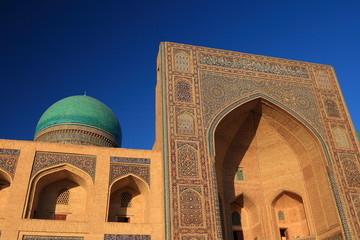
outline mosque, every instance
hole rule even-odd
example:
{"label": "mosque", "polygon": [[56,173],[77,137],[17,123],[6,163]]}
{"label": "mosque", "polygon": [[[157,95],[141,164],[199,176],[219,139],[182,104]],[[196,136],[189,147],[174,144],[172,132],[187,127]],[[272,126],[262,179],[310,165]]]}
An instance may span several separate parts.
{"label": "mosque", "polygon": [[41,117],[36,127],[34,141],[0,140],[0,223],[1,239],[10,240],[246,240],[283,240],[287,239],[322,240],[360,239],[360,189],[359,142],[344,101],[334,70],[331,66],[194,46],[163,41],[160,45],[157,61],[156,112],[156,139],[152,150],[121,149],[121,129],[116,116],[105,104],[89,96],[69,96],[51,105]]}

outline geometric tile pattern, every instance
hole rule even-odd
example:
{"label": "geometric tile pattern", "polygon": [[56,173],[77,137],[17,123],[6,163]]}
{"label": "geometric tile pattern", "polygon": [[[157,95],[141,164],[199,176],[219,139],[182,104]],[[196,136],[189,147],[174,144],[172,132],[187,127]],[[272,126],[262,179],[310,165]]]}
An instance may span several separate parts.
{"label": "geometric tile pattern", "polygon": [[315,78],[319,88],[327,89],[331,89],[331,86],[330,81],[327,75],[326,71],[321,70],[317,70],[316,72],[315,70]]}
{"label": "geometric tile pattern", "polygon": [[360,188],[360,177],[359,166],[357,163],[356,156],[352,155],[342,154],[339,155],[341,163],[341,164],[343,168],[346,173],[345,175],[346,181],[349,187],[358,188]]}
{"label": "geometric tile pattern", "polygon": [[180,113],[177,114],[177,133],[180,134],[188,135],[192,135],[195,133],[194,120],[193,116],[189,113],[192,111],[186,111],[186,109],[185,108],[183,112],[179,109],[176,110]]}
{"label": "geometric tile pattern", "polygon": [[175,53],[174,60],[175,58],[174,64],[175,62],[175,70],[180,71],[184,71],[186,72],[190,71],[190,59],[189,54],[185,53],[185,51],[177,51],[179,52]]}
{"label": "geometric tile pattern", "polygon": [[329,237],[322,239],[323,240],[341,240],[345,239],[343,238],[341,233],[337,233]]}
{"label": "geometric tile pattern", "polygon": [[178,163],[178,173],[180,177],[190,177],[197,178],[199,173],[198,172],[198,156],[197,151],[188,145],[186,145],[178,149],[177,153]]}
{"label": "geometric tile pattern", "polygon": [[203,225],[202,204],[202,200],[201,196],[198,192],[191,188],[189,188],[185,190],[180,194],[180,216],[181,226],[188,226],[192,227],[197,226],[199,227]]}
{"label": "geometric tile pattern", "polygon": [[325,107],[326,111],[328,117],[339,118],[340,118],[340,115],[337,105],[334,100],[330,99],[325,99],[324,102]]}
{"label": "geometric tile pattern", "polygon": [[187,80],[182,79],[178,79],[175,83],[176,100],[180,102],[193,102],[192,89],[191,83]]}
{"label": "geometric tile pattern", "polygon": [[15,172],[18,159],[20,154],[20,150],[10,149],[0,149],[0,168],[7,172],[12,177],[14,177]]}
{"label": "geometric tile pattern", "polygon": [[335,140],[335,144],[337,148],[344,149],[348,149],[350,148],[350,144],[348,139],[346,131],[341,127],[336,127],[338,126],[334,127],[333,127],[332,131],[334,140]]}
{"label": "geometric tile pattern", "polygon": [[205,125],[208,126],[211,120],[223,109],[230,103],[239,100],[240,97],[245,98],[253,94],[261,93],[272,98],[292,110],[305,119],[322,134],[324,133],[323,127],[319,120],[319,112],[311,87],[302,84],[277,81],[236,75],[224,73],[202,71],[200,75],[202,82],[201,88],[203,104]]}
{"label": "geometric tile pattern", "polygon": [[360,196],[357,194],[353,194],[352,197],[353,203],[354,201],[354,206],[356,214],[358,219],[360,220]]}
{"label": "geometric tile pattern", "polygon": [[61,153],[40,152],[36,152],[35,158],[32,169],[31,176],[33,176],[41,170],[41,169],[59,164],[66,163],[70,164],[83,170],[90,175],[93,181],[95,177],[96,161],[96,156],[88,155],[69,154]]}
{"label": "geometric tile pattern", "polygon": [[128,174],[133,174],[144,180],[149,186],[150,184],[150,170],[149,166],[144,165],[132,164],[127,164],[111,163],[110,168],[110,172],[109,183],[110,185],[117,179]]}
{"label": "geometric tile pattern", "polygon": [[204,240],[206,239],[205,236],[193,235],[183,235],[181,238],[181,240]]}
{"label": "geometric tile pattern", "polygon": [[31,235],[25,235],[21,238],[24,240],[82,240],[85,238],[81,237],[76,237],[58,236],[49,236]]}
{"label": "geometric tile pattern", "polygon": [[150,162],[151,162],[149,158],[137,158],[121,157],[110,157],[110,162],[113,163],[125,163],[142,164],[150,164]]}
{"label": "geometric tile pattern", "polygon": [[178,141],[176,145],[178,150],[179,149],[182,147],[187,145],[193,148],[194,149],[198,150],[198,146],[195,142],[179,141]]}
{"label": "geometric tile pattern", "polygon": [[151,236],[149,235],[129,235],[109,234],[105,234],[104,236],[104,240],[150,240],[151,238]]}

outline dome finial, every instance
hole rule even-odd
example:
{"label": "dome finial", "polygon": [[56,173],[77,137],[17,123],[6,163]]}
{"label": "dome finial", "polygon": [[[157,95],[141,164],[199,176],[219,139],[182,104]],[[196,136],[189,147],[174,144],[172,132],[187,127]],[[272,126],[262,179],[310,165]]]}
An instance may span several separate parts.
{"label": "dome finial", "polygon": [[88,96],[85,94],[87,94],[86,90],[84,93],[84,96]]}

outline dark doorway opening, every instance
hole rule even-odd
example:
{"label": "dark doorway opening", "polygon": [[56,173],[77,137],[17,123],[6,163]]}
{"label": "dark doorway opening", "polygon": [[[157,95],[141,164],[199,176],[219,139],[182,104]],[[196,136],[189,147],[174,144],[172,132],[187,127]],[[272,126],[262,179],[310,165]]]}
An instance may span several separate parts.
{"label": "dark doorway opening", "polygon": [[236,240],[244,240],[243,236],[243,232],[241,231],[233,231],[233,239]]}
{"label": "dark doorway opening", "polygon": [[281,240],[286,240],[287,239],[286,236],[286,230],[288,229],[284,228],[280,228],[280,232]]}
{"label": "dark doorway opening", "polygon": [[130,222],[130,218],[128,217],[118,216],[117,218],[117,222],[125,222],[129,223]]}

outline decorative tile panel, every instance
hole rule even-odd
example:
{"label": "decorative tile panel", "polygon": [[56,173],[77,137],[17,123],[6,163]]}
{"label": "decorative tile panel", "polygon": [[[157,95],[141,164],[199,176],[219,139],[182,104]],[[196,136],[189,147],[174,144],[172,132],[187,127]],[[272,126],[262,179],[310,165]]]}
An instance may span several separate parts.
{"label": "decorative tile panel", "polygon": [[175,82],[175,95],[176,101],[189,103],[193,102],[192,83],[187,79],[177,79]]}
{"label": "decorative tile panel", "polygon": [[198,144],[194,142],[184,141],[177,141],[177,144],[176,145],[178,149],[186,145],[190,146],[195,149],[198,150]]}
{"label": "decorative tile panel", "polygon": [[322,239],[325,240],[341,240],[345,239],[343,238],[341,233],[337,233],[329,237]]}
{"label": "decorative tile panel", "polygon": [[331,89],[331,86],[329,78],[327,74],[326,70],[315,70],[315,77],[317,84],[319,88],[327,89]]}
{"label": "decorative tile panel", "polygon": [[262,79],[222,73],[202,71],[200,75],[202,82],[201,92],[202,94],[204,117],[205,125],[208,126],[211,121],[219,112],[230,104],[243,98],[245,99],[251,95],[259,93],[270,97],[279,103],[294,111],[309,122],[315,128],[321,133],[324,133],[323,125],[320,121],[318,112],[319,112],[311,87],[303,84],[285,82]]}
{"label": "decorative tile panel", "polygon": [[184,145],[186,146],[183,146],[177,150],[178,168],[178,173],[179,177],[192,178],[197,178],[199,173],[198,172],[198,154],[196,150],[188,145]]}
{"label": "decorative tile panel", "polygon": [[188,51],[184,50],[176,50],[174,56],[174,60],[175,70],[180,71],[189,72],[190,70],[190,55]]}
{"label": "decorative tile panel", "polygon": [[349,149],[350,147],[350,145],[348,137],[346,132],[344,128],[336,126],[332,128],[332,132],[336,147],[342,149]]}
{"label": "decorative tile panel", "polygon": [[198,227],[203,226],[202,202],[202,197],[199,188],[186,187],[182,187],[180,195],[180,221],[182,226]]}
{"label": "decorative tile panel", "polygon": [[176,124],[177,128],[177,133],[180,134],[187,135],[191,135],[195,134],[195,121],[193,115],[190,113],[193,113],[193,111],[186,109],[177,109]]}
{"label": "decorative tile panel", "polygon": [[62,236],[49,236],[31,235],[24,235],[22,239],[25,240],[83,240],[84,238],[85,237],[80,237]]}
{"label": "decorative tile panel", "polygon": [[360,221],[360,195],[356,194],[352,194],[352,196],[351,197],[354,204],[355,212],[357,216],[357,217]]}
{"label": "decorative tile panel", "polygon": [[206,238],[205,236],[193,235],[183,235],[181,238],[181,240],[205,240]]}
{"label": "decorative tile panel", "polygon": [[340,118],[340,115],[339,110],[337,105],[336,100],[332,99],[329,97],[323,99],[324,104],[327,116],[333,118]]}
{"label": "decorative tile panel", "polygon": [[109,183],[111,184],[117,179],[128,174],[133,174],[144,180],[146,183],[150,185],[150,170],[149,166],[143,166],[135,164],[125,164],[111,163],[110,168],[110,174]]}
{"label": "decorative tile panel", "polygon": [[12,149],[7,149],[1,148],[0,151],[0,155],[12,155],[19,156],[20,154],[20,150]]}
{"label": "decorative tile panel", "polygon": [[112,234],[105,234],[104,236],[104,240],[151,240],[151,236],[149,235],[134,235]]}
{"label": "decorative tile panel", "polygon": [[262,61],[250,59],[241,58],[229,56],[224,56],[215,54],[207,53],[199,53],[199,63],[202,64],[210,65],[229,68],[233,68],[252,71],[281,75],[285,75],[294,77],[309,78],[309,75],[306,68],[290,65],[280,64],[272,62]]}
{"label": "decorative tile panel", "polygon": [[349,187],[358,188],[360,188],[360,178],[359,165],[357,162],[356,156],[352,155],[342,154],[339,155],[341,163],[341,164],[345,173],[346,173],[344,177],[346,178],[346,181]]}
{"label": "decorative tile panel", "polygon": [[96,156],[88,155],[69,154],[61,153],[40,152],[36,152],[32,170],[31,175],[32,177],[41,170],[48,167],[53,166],[64,163],[70,164],[83,170],[90,175],[93,181],[95,177],[96,161]]}
{"label": "decorative tile panel", "polygon": [[0,149],[0,168],[7,172],[12,177],[14,177],[15,172],[17,164],[18,159],[20,154],[20,150],[10,149]]}
{"label": "decorative tile panel", "polygon": [[151,162],[152,161],[148,158],[137,158],[121,157],[110,157],[110,162],[113,163],[124,163],[141,164],[150,164]]}

